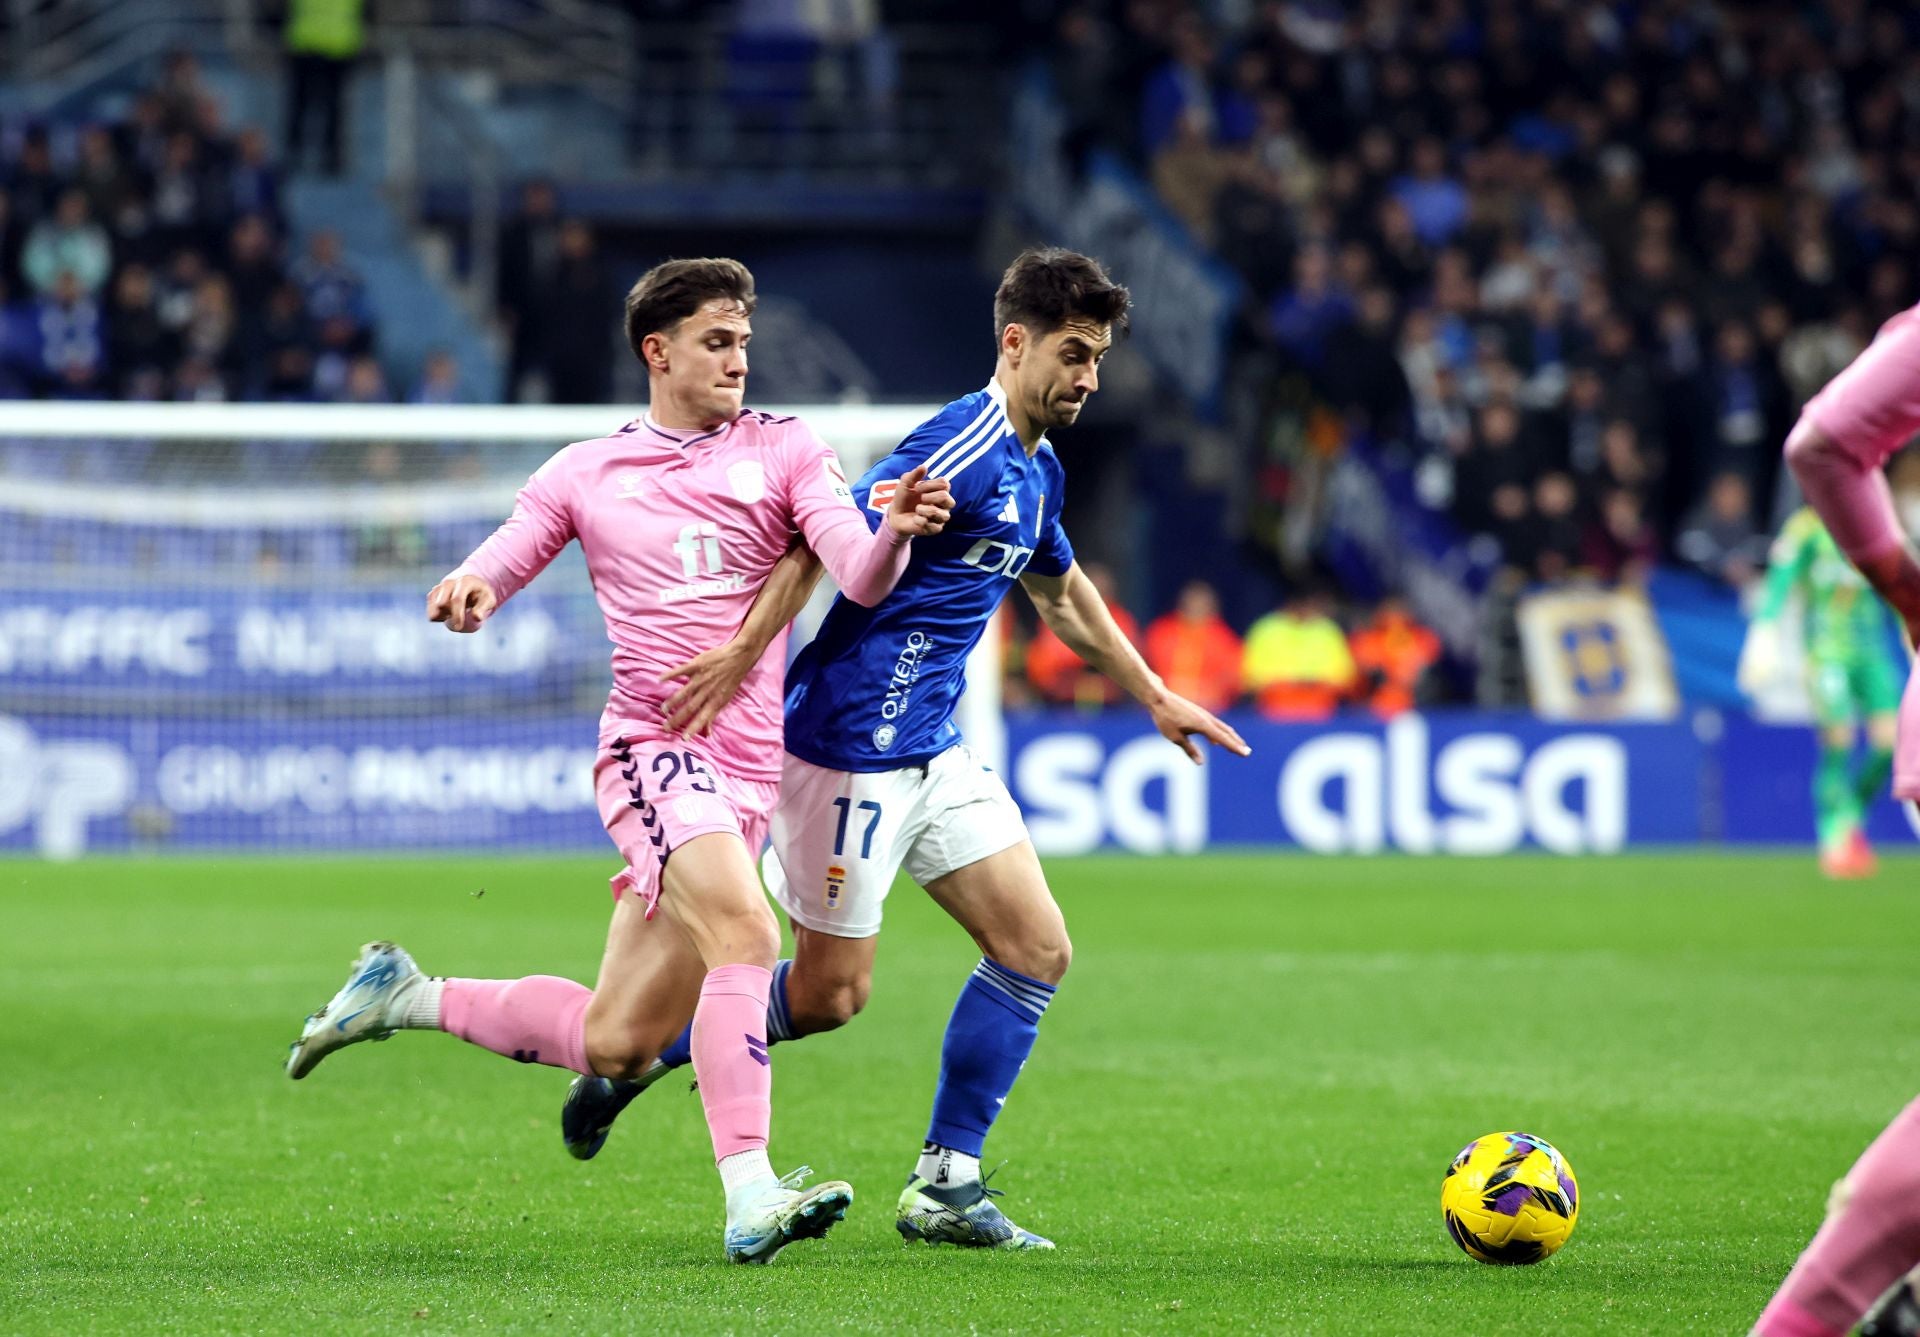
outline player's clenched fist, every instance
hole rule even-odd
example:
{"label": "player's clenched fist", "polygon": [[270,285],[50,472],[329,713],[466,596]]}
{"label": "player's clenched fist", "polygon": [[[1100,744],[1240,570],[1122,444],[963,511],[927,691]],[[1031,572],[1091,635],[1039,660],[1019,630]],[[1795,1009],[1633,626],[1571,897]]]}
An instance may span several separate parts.
{"label": "player's clenched fist", "polygon": [[427,601],[427,615],[432,622],[444,622],[454,632],[472,632],[477,630],[498,604],[490,584],[476,575],[463,575],[443,580],[430,591]]}
{"label": "player's clenched fist", "polygon": [[950,519],[953,499],[947,478],[928,479],[925,465],[919,465],[899,479],[889,503],[886,520],[894,532],[907,537],[938,535]]}

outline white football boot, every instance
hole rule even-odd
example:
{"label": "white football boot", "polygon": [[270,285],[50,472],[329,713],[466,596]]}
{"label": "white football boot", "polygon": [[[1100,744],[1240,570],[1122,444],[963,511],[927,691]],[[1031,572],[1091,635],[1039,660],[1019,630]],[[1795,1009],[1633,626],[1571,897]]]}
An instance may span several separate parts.
{"label": "white football boot", "polygon": [[302,1079],[328,1054],[345,1046],[368,1040],[387,1040],[402,1024],[411,995],[425,977],[405,950],[389,942],[373,942],[363,947],[344,986],[319,1010],[307,1017],[299,1039],[293,1043],[285,1066],[289,1078]]}
{"label": "white football boot", "polygon": [[798,1240],[823,1237],[845,1214],[854,1197],[852,1187],[844,1181],[827,1181],[807,1191],[798,1187],[812,1170],[803,1166],[788,1174],[728,1222],[723,1240],[728,1261],[743,1264],[767,1264],[788,1244]]}

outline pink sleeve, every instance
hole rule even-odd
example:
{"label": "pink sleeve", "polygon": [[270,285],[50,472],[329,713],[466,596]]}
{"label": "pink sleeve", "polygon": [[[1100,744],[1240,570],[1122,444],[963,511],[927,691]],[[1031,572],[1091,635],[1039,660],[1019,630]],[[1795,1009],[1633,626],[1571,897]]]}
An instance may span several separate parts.
{"label": "pink sleeve", "polygon": [[910,555],[909,539],[894,532],[882,516],[877,530],[870,530],[832,449],[803,427],[789,452],[789,504],[800,532],[847,598],[870,608],[891,592],[906,568]]}
{"label": "pink sleeve", "polygon": [[519,491],[511,516],[468,557],[451,576],[474,575],[486,581],[501,604],[528,584],[575,536],[570,513],[550,478],[556,472],[564,451],[547,462]]}

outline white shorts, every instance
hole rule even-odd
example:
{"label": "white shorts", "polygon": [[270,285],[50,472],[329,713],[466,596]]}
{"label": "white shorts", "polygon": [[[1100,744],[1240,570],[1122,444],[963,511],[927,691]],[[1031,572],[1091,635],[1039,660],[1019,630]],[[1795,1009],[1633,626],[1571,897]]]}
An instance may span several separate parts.
{"label": "white shorts", "polygon": [[872,773],[829,771],[786,754],[763,874],[775,899],[796,922],[816,931],[845,938],[867,938],[880,932],[883,903],[901,866],[921,886],[1027,839],[1023,816],[999,776],[964,745],[956,745],[922,766]]}

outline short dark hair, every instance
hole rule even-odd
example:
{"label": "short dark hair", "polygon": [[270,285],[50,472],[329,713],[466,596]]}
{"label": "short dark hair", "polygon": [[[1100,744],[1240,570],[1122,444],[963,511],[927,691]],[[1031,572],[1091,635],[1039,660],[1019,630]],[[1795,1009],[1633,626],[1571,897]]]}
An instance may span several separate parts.
{"label": "short dark hair", "polygon": [[628,343],[636,358],[644,359],[641,342],[651,333],[671,330],[714,298],[736,301],[750,316],[758,303],[753,276],[746,266],[730,257],[668,260],[647,271],[632,287],[625,301],[625,327]]}
{"label": "short dark hair", "polygon": [[1084,317],[1125,330],[1131,304],[1129,289],[1114,283],[1098,260],[1057,246],[1024,250],[1007,268],[995,293],[994,310],[996,348],[1008,324],[1021,324],[1037,338],[1052,333],[1074,317]]}

